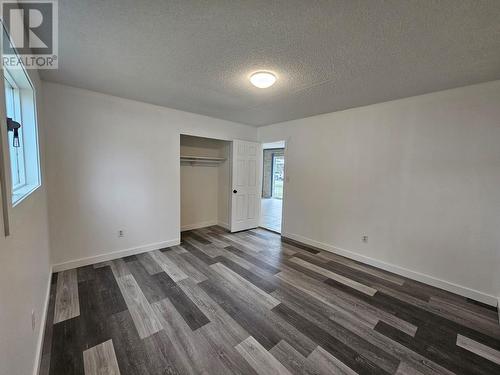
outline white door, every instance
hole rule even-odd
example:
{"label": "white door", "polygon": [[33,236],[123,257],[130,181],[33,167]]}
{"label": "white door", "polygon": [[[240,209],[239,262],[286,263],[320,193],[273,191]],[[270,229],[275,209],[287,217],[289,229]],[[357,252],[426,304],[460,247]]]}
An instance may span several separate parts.
{"label": "white door", "polygon": [[234,140],[232,144],[232,172],[231,227],[231,232],[235,232],[258,227],[260,218],[261,190],[262,164],[262,152],[260,143]]}

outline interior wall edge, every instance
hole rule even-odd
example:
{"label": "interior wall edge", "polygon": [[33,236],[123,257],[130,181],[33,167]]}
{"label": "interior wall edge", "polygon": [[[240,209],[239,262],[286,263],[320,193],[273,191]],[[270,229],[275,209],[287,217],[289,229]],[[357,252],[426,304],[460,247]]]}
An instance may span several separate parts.
{"label": "interior wall edge", "polygon": [[497,304],[498,317],[499,323],[500,325],[500,297],[498,297]]}
{"label": "interior wall edge", "polygon": [[460,285],[425,274],[402,267],[397,265],[374,259],[361,254],[357,252],[340,248],[333,245],[321,242],[296,234],[283,231],[282,236],[302,243],[306,245],[313,246],[323,250],[331,252],[359,262],[379,268],[426,284],[435,287],[484,303],[495,307],[500,301],[497,297]]}
{"label": "interior wall edge", "polygon": [[230,230],[230,226],[229,223],[220,221],[218,221],[216,225],[217,225],[224,228],[225,229]]}
{"label": "interior wall edge", "polygon": [[189,224],[181,226],[181,231],[185,231],[203,228],[216,225],[218,224],[218,221],[216,220],[209,220],[211,221],[207,221],[191,224]]}
{"label": "interior wall edge", "polygon": [[42,355],[43,345],[44,341],[45,331],[47,316],[49,306],[51,285],[53,269],[52,265],[49,269],[47,287],[44,305],[43,310],[43,314],[40,319],[41,324],[40,325],[40,331],[37,340],[33,370],[33,375],[38,375],[39,373]]}
{"label": "interior wall edge", "polygon": [[80,267],[121,258],[124,257],[143,253],[168,247],[175,246],[180,244],[180,238],[179,238],[148,244],[136,247],[108,252],[88,257],[67,261],[62,263],[54,264],[52,267],[52,272],[59,272]]}

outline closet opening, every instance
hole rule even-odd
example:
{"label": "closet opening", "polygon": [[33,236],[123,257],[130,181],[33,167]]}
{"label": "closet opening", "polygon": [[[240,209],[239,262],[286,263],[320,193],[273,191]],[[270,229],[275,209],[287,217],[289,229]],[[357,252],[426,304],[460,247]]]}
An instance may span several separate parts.
{"label": "closet opening", "polygon": [[217,225],[229,230],[230,214],[230,192],[231,182],[230,159],[231,142],[223,140],[180,134],[180,170],[181,232]]}

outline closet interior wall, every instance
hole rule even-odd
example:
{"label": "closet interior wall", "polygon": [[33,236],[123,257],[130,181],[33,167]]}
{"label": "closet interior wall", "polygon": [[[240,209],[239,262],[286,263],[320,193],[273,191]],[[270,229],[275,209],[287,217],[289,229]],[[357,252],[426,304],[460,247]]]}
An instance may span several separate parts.
{"label": "closet interior wall", "polygon": [[[219,225],[228,228],[229,219],[230,159],[229,155],[231,142],[221,140],[184,135],[180,136],[180,153],[181,159],[180,163],[181,187],[181,231],[205,227],[213,225]],[[224,159],[212,162],[203,161],[197,162],[181,160],[185,156],[194,157]]]}

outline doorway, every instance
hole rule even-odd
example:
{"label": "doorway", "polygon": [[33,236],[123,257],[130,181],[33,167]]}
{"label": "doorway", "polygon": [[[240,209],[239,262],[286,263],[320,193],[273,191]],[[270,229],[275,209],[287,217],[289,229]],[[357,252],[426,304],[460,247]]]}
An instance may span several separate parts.
{"label": "doorway", "polygon": [[229,208],[230,195],[229,191],[231,182],[230,177],[230,152],[231,142],[219,139],[207,138],[181,134],[180,139],[180,232],[217,225],[229,229]]}
{"label": "doorway", "polygon": [[263,144],[263,176],[261,204],[261,227],[281,234],[282,222],[283,193],[285,174],[285,141],[278,141],[280,142],[266,143]]}

